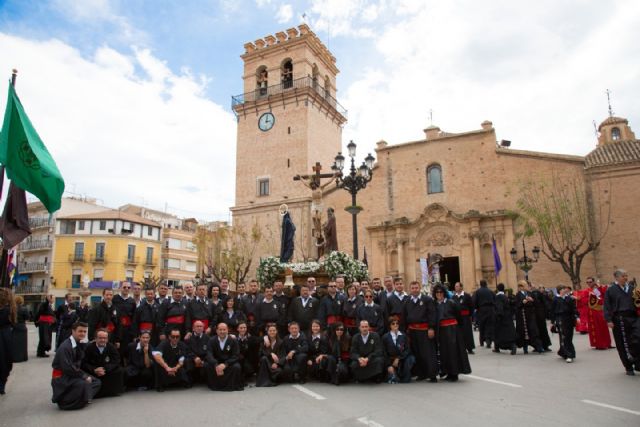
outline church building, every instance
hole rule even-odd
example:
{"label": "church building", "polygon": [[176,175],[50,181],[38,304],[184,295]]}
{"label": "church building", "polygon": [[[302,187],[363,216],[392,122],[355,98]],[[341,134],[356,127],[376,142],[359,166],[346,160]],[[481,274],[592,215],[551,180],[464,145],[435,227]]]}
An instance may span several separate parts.
{"label": "church building", "polygon": [[[595,275],[605,282],[610,281],[614,267],[626,268],[632,277],[640,272],[640,236],[634,213],[640,198],[640,144],[625,119],[611,115],[599,125],[599,144],[586,156],[569,155],[519,150],[497,141],[495,128],[490,121],[481,122],[478,129],[460,133],[446,132],[435,126],[424,128],[424,139],[396,144],[379,141],[373,154],[376,160],[371,181],[358,195],[358,203],[363,209],[358,216],[359,254],[365,249],[371,277],[398,275],[408,281],[421,279],[419,259],[436,255],[442,259],[440,273],[443,280],[463,282],[470,291],[484,278],[495,285],[492,241],[494,237],[503,267],[498,279],[513,288],[523,274],[511,260],[510,251],[515,247],[522,256],[522,242],[510,213],[517,207],[518,183],[534,176],[544,179],[555,173],[571,173],[584,179],[592,225],[599,233],[603,224],[609,224],[600,246],[584,259],[581,276]],[[244,94],[231,98],[237,119],[236,200],[232,209],[234,226],[252,227],[256,223],[264,232],[255,258],[279,254],[282,211],[287,209],[296,227],[294,261],[314,259],[317,253],[312,235],[312,192],[293,176],[311,173],[317,161],[328,174],[336,156],[342,149],[342,128],[347,120],[347,111],[336,101],[336,59],[306,24],[244,44]],[[339,249],[352,254],[352,216],[343,209],[351,204],[351,195],[333,184],[324,189],[322,196],[323,209],[331,207],[335,209]],[[532,282],[548,286],[571,282],[560,266],[541,255],[530,274]],[[541,243],[535,237],[525,241],[528,252]],[[604,210],[600,200],[610,200]]]}

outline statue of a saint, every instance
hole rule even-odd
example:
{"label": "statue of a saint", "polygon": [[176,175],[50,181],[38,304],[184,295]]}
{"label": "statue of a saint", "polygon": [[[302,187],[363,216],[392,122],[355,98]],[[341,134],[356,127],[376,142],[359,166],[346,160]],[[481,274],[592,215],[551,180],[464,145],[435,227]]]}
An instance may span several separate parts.
{"label": "statue of a saint", "polygon": [[327,222],[323,225],[324,237],[324,253],[330,254],[331,252],[339,250],[338,249],[337,235],[335,214],[333,208],[327,208]]}

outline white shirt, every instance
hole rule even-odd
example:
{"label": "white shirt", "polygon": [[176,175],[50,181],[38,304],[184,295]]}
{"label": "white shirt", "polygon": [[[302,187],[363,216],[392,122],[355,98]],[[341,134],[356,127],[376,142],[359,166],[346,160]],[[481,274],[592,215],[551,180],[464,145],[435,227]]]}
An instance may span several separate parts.
{"label": "white shirt", "polygon": [[220,338],[218,338],[221,351],[222,350],[223,350],[226,344],[227,338],[228,340],[228,335],[226,336],[224,340],[220,340]]}
{"label": "white shirt", "polygon": [[419,297],[417,296],[412,296],[411,298],[413,303],[415,304],[416,303],[419,301]]}
{"label": "white shirt", "polygon": [[70,336],[70,339],[73,350],[74,349],[77,347],[77,343],[73,336]]}
{"label": "white shirt", "polygon": [[391,331],[390,333],[394,344],[395,345],[397,344],[397,340],[400,335],[402,335],[403,334],[399,331],[398,331],[395,333]]}
{"label": "white shirt", "polygon": [[367,344],[368,339],[370,334],[366,334],[368,335],[361,335],[362,340],[364,344]]}
{"label": "white shirt", "polygon": [[97,346],[97,348],[100,354],[103,354],[104,350],[105,352],[106,347],[107,346],[103,347]]}
{"label": "white shirt", "polygon": [[307,304],[310,299],[311,298],[304,299],[306,298],[301,297],[302,304],[306,309]]}

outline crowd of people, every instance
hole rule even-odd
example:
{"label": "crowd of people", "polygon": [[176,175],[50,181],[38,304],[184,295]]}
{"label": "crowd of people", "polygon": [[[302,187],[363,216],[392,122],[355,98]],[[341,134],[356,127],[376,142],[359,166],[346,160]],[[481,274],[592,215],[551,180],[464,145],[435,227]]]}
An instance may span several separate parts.
{"label": "crowd of people", "polygon": [[[281,280],[260,290],[255,279],[230,293],[228,280],[210,286],[203,284],[141,289],[140,284],[124,282],[116,296],[111,288],[103,290],[102,301],[90,309],[85,303],[77,308],[70,293],[56,310],[51,297],[41,304],[35,317],[39,332],[38,357],[46,357],[55,344],[52,375],[53,401],[62,409],[80,409],[96,397],[119,395],[130,389],[154,389],[161,392],[170,387],[190,388],[195,383],[205,383],[211,390],[238,391],[254,380],[257,387],[272,387],[284,382],[304,383],[309,379],[338,385],[349,381],[403,383],[414,381],[457,381],[460,374],[472,373],[468,354],[474,354],[474,324],[479,330],[480,346],[516,353],[519,347],[527,354],[529,348],[540,354],[550,351],[551,341],[547,328],[548,319],[559,338],[558,355],[571,364],[576,356],[572,340],[574,328],[580,316],[570,286],[558,286],[553,293],[521,281],[516,292],[505,292],[505,286],[499,283],[494,293],[483,280],[474,295],[465,292],[460,282],[451,289],[439,284],[432,287],[430,295],[424,293],[420,282],[410,282],[406,294],[403,279],[388,277],[347,284],[342,276],[320,287],[313,276],[287,293]],[[595,349],[611,347],[607,326],[613,329],[616,345],[627,374],[640,369],[638,309],[633,299],[633,287],[624,271],[617,270],[612,286],[600,286],[589,277],[590,296],[589,305],[596,313],[589,315],[590,338]],[[10,291],[2,288],[0,295],[0,357],[2,394],[10,369],[13,346],[9,331],[17,322],[17,310]],[[52,331],[56,331],[56,343],[52,342]]]}

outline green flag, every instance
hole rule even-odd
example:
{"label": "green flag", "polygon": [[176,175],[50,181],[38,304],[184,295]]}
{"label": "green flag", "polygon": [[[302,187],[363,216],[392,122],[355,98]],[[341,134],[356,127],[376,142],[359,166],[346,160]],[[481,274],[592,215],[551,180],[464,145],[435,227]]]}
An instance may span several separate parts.
{"label": "green flag", "polygon": [[12,180],[17,186],[35,195],[51,214],[61,207],[61,198],[65,187],[63,179],[54,161],[30,121],[17,95],[13,86],[9,84],[8,98],[0,140],[0,164],[5,166],[8,178]]}

